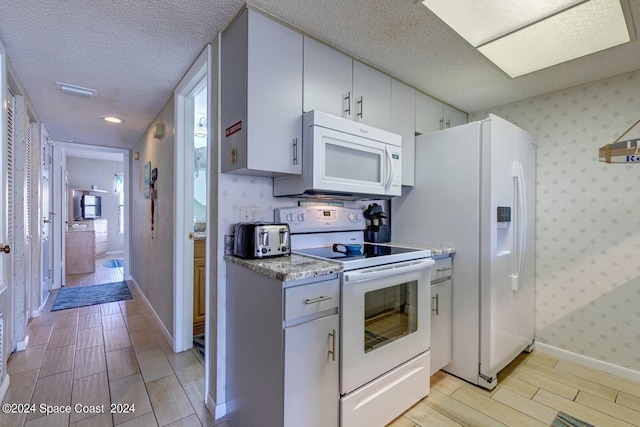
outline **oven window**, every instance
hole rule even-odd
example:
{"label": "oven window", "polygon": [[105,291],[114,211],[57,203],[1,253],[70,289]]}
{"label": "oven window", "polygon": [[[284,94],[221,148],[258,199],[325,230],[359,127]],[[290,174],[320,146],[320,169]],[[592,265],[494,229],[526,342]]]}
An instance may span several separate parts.
{"label": "oven window", "polygon": [[382,183],[381,174],[382,155],[378,153],[346,147],[341,145],[326,143],[325,148],[325,176],[330,177],[373,183]]}
{"label": "oven window", "polygon": [[367,353],[383,346],[397,339],[417,331],[417,281],[412,281],[365,293],[364,330],[364,352]]}

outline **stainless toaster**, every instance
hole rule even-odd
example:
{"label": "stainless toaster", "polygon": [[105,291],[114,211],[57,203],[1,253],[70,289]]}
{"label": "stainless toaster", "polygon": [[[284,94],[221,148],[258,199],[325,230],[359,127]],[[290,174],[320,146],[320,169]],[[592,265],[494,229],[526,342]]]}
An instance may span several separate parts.
{"label": "stainless toaster", "polygon": [[288,255],[290,255],[290,234],[289,225],[284,223],[237,223],[234,227],[234,255],[244,258],[261,258]]}

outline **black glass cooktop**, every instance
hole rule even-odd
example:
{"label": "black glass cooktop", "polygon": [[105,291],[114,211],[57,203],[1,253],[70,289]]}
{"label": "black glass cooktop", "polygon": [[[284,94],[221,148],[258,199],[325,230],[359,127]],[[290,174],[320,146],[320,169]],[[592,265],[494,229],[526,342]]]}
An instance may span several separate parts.
{"label": "black glass cooktop", "polygon": [[338,245],[335,251],[333,246],[319,247],[295,250],[295,252],[312,256],[342,261],[353,260],[410,253],[419,251],[419,249],[414,249],[402,247],[381,245],[368,243],[364,243],[359,251],[345,251],[344,245]]}

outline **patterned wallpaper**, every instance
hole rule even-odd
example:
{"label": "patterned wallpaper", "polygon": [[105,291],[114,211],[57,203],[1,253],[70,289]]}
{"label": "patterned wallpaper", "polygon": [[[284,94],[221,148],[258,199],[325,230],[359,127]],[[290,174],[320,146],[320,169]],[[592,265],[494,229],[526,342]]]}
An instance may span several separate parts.
{"label": "patterned wallpaper", "polygon": [[[537,140],[536,309],[536,339],[540,342],[593,358],[640,371],[640,260],[635,251],[640,249],[640,164],[606,164],[598,161],[598,148],[612,142],[640,117],[640,71],[631,73],[469,114],[469,121],[480,120],[491,112],[513,122],[535,135]],[[640,138],[640,124],[622,139]]]}

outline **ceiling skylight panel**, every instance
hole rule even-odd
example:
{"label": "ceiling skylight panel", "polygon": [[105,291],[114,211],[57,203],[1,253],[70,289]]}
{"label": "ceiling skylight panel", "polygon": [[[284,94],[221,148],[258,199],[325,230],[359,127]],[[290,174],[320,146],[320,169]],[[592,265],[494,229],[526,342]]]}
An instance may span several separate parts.
{"label": "ceiling skylight panel", "polygon": [[586,0],[424,0],[422,3],[443,21],[469,42],[472,46],[476,47],[526,26],[532,23],[566,9]]}
{"label": "ceiling skylight panel", "polygon": [[582,4],[504,37],[479,47],[478,50],[513,78],[628,42],[630,38],[623,11],[618,0],[592,0]]}

